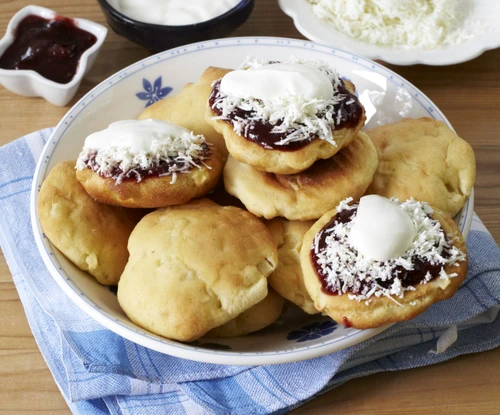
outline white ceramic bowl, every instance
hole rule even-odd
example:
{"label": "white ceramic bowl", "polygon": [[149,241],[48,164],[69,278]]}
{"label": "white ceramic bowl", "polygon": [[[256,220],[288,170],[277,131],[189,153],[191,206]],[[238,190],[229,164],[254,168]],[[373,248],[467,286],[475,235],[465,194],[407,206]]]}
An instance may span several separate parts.
{"label": "white ceramic bowl", "polygon": [[[259,332],[233,339],[199,339],[196,343],[184,344],[157,336],[133,324],[121,310],[114,294],[71,264],[43,235],[36,210],[39,188],[52,166],[62,161],[77,158],[87,134],[106,128],[113,121],[137,117],[146,106],[166,96],[178,93],[186,83],[196,81],[207,66],[238,67],[247,55],[259,56],[271,60],[286,60],[292,55],[310,59],[321,59],[336,67],[341,75],[353,81],[367,114],[369,127],[396,121],[402,118],[428,116],[449,123],[441,112],[426,96],[400,76],[375,62],[332,48],[298,40],[274,38],[233,38],[198,43],[164,52],[141,61],[117,73],[96,87],[77,103],[60,122],[43,151],[33,181],[31,205],[32,224],[37,245],[45,263],[58,284],[79,307],[107,328],[128,339],[152,349],[183,358],[214,363],[238,365],[252,365],[282,363],[307,359],[334,352],[358,343],[381,332],[385,327],[363,331],[341,326],[320,315],[310,316],[297,309],[290,309],[278,322]],[[467,235],[472,215],[472,197],[456,219],[463,234]]]}
{"label": "white ceramic bowl", "polygon": [[339,48],[358,54],[371,59],[379,59],[392,64],[403,65],[425,64],[430,65],[448,65],[460,63],[473,59],[487,50],[500,47],[500,2],[496,0],[468,0],[472,7],[471,12],[471,21],[480,21],[487,30],[476,38],[466,43],[429,50],[405,49],[380,46],[369,44],[350,37],[338,31],[329,23],[316,17],[313,13],[311,4],[305,0],[279,0],[279,4],[284,13],[292,18],[298,31],[307,38],[313,41]]}
{"label": "white ceramic bowl", "polygon": [[[7,89],[16,94],[31,97],[42,97],[54,105],[63,106],[67,104],[73,97],[77,91],[83,78],[93,65],[107,34],[107,28],[101,25],[85,19],[74,18],[73,20],[78,27],[91,33],[96,36],[97,40],[95,44],[84,52],[81,57],[78,65],[76,74],[69,83],[63,84],[49,80],[33,70],[14,70],[0,69],[0,83]],[[36,15],[46,19],[52,19],[59,14],[54,11],[46,8],[30,5],[25,7],[15,14],[9,23],[7,29],[5,36],[0,40],[0,56],[4,53],[7,48],[15,41],[15,31],[19,23],[26,17],[30,15]]]}

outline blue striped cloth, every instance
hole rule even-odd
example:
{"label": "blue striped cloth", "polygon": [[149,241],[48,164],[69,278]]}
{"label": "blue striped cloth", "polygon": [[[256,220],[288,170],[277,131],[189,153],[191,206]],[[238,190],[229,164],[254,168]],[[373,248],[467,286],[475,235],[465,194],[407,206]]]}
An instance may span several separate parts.
{"label": "blue striped cloth", "polygon": [[[311,360],[289,364],[255,367],[226,366],[193,362],[158,353],[132,343],[105,329],[78,309],[54,282],[37,252],[31,229],[29,213],[29,194],[36,162],[51,130],[44,130],[24,137],[0,148],[0,242],[37,343],[65,399],[74,413],[147,415],[152,414],[255,414],[284,413],[351,379],[382,371],[392,371],[433,364],[464,354],[487,350],[500,345],[500,319],[498,315],[500,300],[500,250],[479,219],[475,215],[467,244],[470,255],[470,266],[467,280],[452,299],[438,303],[412,321],[397,324],[373,338],[343,351]],[[454,324],[458,329],[458,340],[442,354],[431,354],[440,335]]]}

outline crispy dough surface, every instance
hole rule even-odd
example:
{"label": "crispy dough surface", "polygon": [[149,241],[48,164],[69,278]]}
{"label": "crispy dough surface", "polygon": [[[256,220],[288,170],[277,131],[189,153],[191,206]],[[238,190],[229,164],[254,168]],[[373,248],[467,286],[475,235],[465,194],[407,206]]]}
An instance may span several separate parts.
{"label": "crispy dough surface", "polygon": [[178,94],[171,96],[165,98],[148,107],[140,114],[139,119],[147,119],[149,118],[168,121],[193,131],[196,134],[200,134],[204,135],[207,141],[214,144],[218,149],[224,160],[227,156],[228,152],[223,138],[211,125],[206,122],[204,117],[206,104],[211,91],[211,85],[214,80],[219,79],[232,70],[222,68],[208,67],[203,73],[197,83],[188,83]]}
{"label": "crispy dough surface", "polygon": [[248,212],[232,207],[221,207],[207,199],[201,199],[182,205],[159,209],[143,218],[135,228],[129,240],[130,259],[122,275],[118,289],[118,300],[124,311],[133,322],[150,331],[168,338],[184,341],[193,341],[215,327],[221,326],[264,299],[267,294],[267,277],[277,265],[277,250],[271,235],[263,223]]}
{"label": "crispy dough surface", "polygon": [[309,314],[314,314],[318,313],[310,296],[306,289],[302,273],[300,262],[300,252],[304,236],[314,223],[314,221],[291,221],[281,218],[276,218],[266,223],[278,247],[278,266],[268,278],[269,284],[282,296],[286,299],[295,304]]}
{"label": "crispy dough surface", "polygon": [[469,196],[474,183],[476,170],[474,153],[470,145],[458,136],[443,123],[429,118],[405,119],[397,123],[380,126],[366,131],[374,143],[379,155],[379,164],[372,183],[366,193],[373,194],[378,194],[389,198],[396,197],[401,200],[406,200],[412,197],[417,200],[425,201],[453,217],[460,211]]}
{"label": "crispy dough surface", "polygon": [[[389,323],[393,323],[412,319],[424,311],[435,302],[449,298],[454,294],[466,277],[468,261],[458,262],[459,266],[447,265],[444,270],[449,274],[458,273],[456,277],[450,278],[450,283],[442,289],[442,279],[436,278],[425,284],[419,284],[415,286],[416,290],[405,292],[403,298],[395,298],[402,305],[399,305],[386,297],[370,297],[371,301],[367,306],[364,301],[349,300],[348,294],[338,295],[327,295],[322,290],[320,281],[312,264],[310,254],[311,247],[315,236],[331,219],[337,212],[335,210],[326,214],[319,220],[312,227],[305,235],[301,255],[301,264],[306,287],[313,300],[317,309],[324,314],[329,316],[340,324],[348,325],[360,329],[374,328]],[[454,245],[466,254],[465,242],[455,222],[447,215],[435,210],[432,216],[440,222],[446,234],[450,235]]]}
{"label": "crispy dough surface", "polygon": [[[300,149],[293,151],[283,151],[272,149],[267,149],[237,134],[234,130],[231,124],[225,121],[213,119],[215,115],[208,104],[206,106],[205,119],[211,126],[223,136],[229,153],[237,160],[243,163],[248,164],[259,170],[279,174],[292,174],[300,172],[308,168],[317,160],[330,158],[344,147],[348,145],[356,136],[358,132],[364,125],[366,117],[363,109],[363,115],[356,126],[351,128],[344,128],[333,131],[333,138],[337,145],[335,146],[324,140],[317,138],[312,140],[311,143]],[[349,90],[354,91],[354,86],[349,83],[345,83]]]}
{"label": "crispy dough surface", "polygon": [[222,338],[242,336],[262,329],[268,326],[278,319],[283,309],[284,299],[272,289],[268,287],[268,295],[261,301],[236,317],[223,325],[210,330],[205,337],[215,337]]}
{"label": "crispy dough surface", "polygon": [[43,183],[39,194],[37,206],[40,222],[44,232],[50,241],[72,262],[79,268],[95,277],[98,282],[105,285],[113,285],[117,284],[128,259],[127,243],[129,236],[138,220],[137,211],[101,204],[93,200],[76,179],[75,170],[75,161],[67,161],[56,165],[50,172]]}
{"label": "crispy dough surface", "polygon": [[102,177],[88,168],[76,171],[76,177],[92,197],[99,202],[113,205],[134,208],[154,208],[182,204],[194,198],[202,196],[215,187],[221,174],[223,165],[217,150],[213,148],[209,157],[200,168],[195,167],[187,173],[177,173],[176,181],[172,183],[172,176],[155,176],[147,177],[138,182],[134,180],[126,180],[118,185],[114,179]]}
{"label": "crispy dough surface", "polygon": [[246,164],[239,162],[230,156],[224,168],[224,182],[227,192],[239,198],[249,211],[257,215],[268,219],[281,216],[291,220],[306,220],[317,219],[327,212],[334,208],[343,200],[348,197],[352,197],[356,201],[363,195],[370,184],[377,167],[378,160],[377,153],[369,137],[360,131],[357,136],[349,145],[334,156],[326,160],[319,160],[306,170],[302,172],[290,175],[279,175],[260,171]]}

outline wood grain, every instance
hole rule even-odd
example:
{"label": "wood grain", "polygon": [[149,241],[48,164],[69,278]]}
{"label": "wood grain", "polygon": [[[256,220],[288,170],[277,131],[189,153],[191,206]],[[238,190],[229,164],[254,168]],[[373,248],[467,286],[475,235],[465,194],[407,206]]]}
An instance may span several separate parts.
{"label": "wood grain", "polygon": [[[466,414],[474,413],[497,414],[500,406],[500,378],[497,373],[500,366],[500,350],[496,350],[464,356],[437,365],[404,371],[378,374],[351,381],[293,411],[297,414],[418,414],[427,413]],[[414,84],[432,99],[448,118],[458,133],[472,145],[476,154],[477,170],[475,209],[498,243],[500,238],[500,50],[494,50],[464,64],[441,67],[430,67],[419,65],[407,67],[387,66]],[[4,257],[0,254],[0,413],[5,414],[70,414],[69,410],[50,373],[31,333]],[[113,73],[149,55],[147,51],[110,32],[96,64],[82,84],[77,95],[68,107],[57,108],[41,99],[19,97],[0,87],[0,115],[2,122],[0,133],[0,144],[5,144],[24,134],[56,124],[72,105],[84,94]],[[235,32],[235,36],[259,35],[303,38],[295,28],[291,20],[281,12],[275,0],[257,0],[255,9],[248,21]],[[65,0],[38,0],[37,4],[56,10],[63,15],[87,18],[105,25],[104,18],[95,0],[83,0],[69,2]],[[27,3],[20,0],[0,1],[0,29],[3,30],[14,13]]]}

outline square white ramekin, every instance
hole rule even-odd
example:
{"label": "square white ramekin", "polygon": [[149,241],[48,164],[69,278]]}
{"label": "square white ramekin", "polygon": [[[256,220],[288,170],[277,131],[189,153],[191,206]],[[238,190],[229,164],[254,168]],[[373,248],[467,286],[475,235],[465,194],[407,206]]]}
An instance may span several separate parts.
{"label": "square white ramekin", "polygon": [[[107,35],[107,28],[101,25],[85,19],[74,18],[73,20],[78,27],[91,33],[96,36],[97,40],[95,44],[84,52],[80,59],[75,76],[69,83],[65,84],[58,83],[45,78],[33,70],[16,70],[0,69],[0,83],[7,89],[16,94],[31,97],[42,97],[52,104],[59,106],[64,106],[73,98],[84,76],[91,68]],[[52,19],[59,14],[49,9],[32,5],[25,7],[15,14],[9,23],[7,29],[5,36],[0,40],[0,56],[4,53],[7,48],[14,42],[16,29],[21,20],[30,15],[36,15],[48,19]]]}

